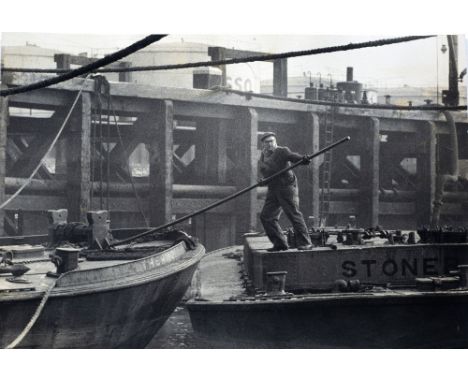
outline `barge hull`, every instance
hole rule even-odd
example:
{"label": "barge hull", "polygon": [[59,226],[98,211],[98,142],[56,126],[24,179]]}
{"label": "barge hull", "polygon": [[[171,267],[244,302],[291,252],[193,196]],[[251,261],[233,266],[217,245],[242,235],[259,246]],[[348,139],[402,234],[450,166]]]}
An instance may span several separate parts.
{"label": "barge hull", "polygon": [[[51,296],[38,320],[30,332],[20,344],[19,348],[144,348],[171,314],[184,295],[190,283],[197,264],[197,262],[177,272],[138,285],[85,294],[64,296]],[[18,336],[31,318],[40,302],[39,298],[20,301],[0,301],[0,346],[5,347]]]}
{"label": "barge hull", "polygon": [[228,339],[232,339],[234,348],[238,346],[237,341],[255,341],[267,347],[284,348],[460,348],[468,346],[468,293],[458,295],[432,295],[397,298],[392,297],[337,299],[303,299],[267,301],[249,301],[214,303],[204,302],[192,302],[188,304],[192,325],[195,331],[205,336]]}

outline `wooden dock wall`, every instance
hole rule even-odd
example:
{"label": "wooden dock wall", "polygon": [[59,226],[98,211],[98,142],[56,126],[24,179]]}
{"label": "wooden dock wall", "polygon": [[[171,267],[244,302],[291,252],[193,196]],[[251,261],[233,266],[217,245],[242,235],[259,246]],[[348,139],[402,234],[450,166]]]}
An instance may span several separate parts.
{"label": "wooden dock wall", "polygon": [[[5,235],[45,234],[47,227],[45,210],[67,208],[72,221],[84,220],[87,209],[107,208],[107,186],[109,182],[109,205],[112,227],[144,226],[125,165],[130,154],[143,143],[148,151],[149,174],[134,179],[143,210],[152,226],[189,213],[257,181],[257,164],[260,146],[258,136],[265,131],[276,131],[279,143],[301,153],[311,153],[323,147],[323,127],[332,120],[334,139],[349,135],[352,140],[333,151],[328,224],[343,224],[354,214],[360,227],[380,225],[386,228],[412,228],[429,223],[437,171],[446,167],[448,129],[442,113],[431,111],[406,111],[340,107],[331,112],[329,107],[243,96],[219,91],[155,87],[121,82],[111,83],[111,92],[124,146],[120,142],[115,126],[107,124],[107,109],[104,101],[102,137],[95,119],[94,80],[86,80],[82,96],[55,150],[55,172],[43,166],[29,186],[0,213],[0,227]],[[84,81],[80,78],[51,87],[1,99],[0,138],[0,199],[4,200],[24,183],[49,146]],[[184,224],[183,228],[198,236],[209,249],[240,242],[243,232],[262,230],[258,217],[266,190],[261,188]],[[314,216],[316,223],[320,215],[321,167],[322,158],[317,158],[309,167],[296,170],[300,184],[301,207],[306,217]],[[468,190],[459,185],[447,192],[442,211],[442,222],[459,226],[467,223]],[[454,112],[461,146],[466,145],[467,113]],[[32,75],[12,75],[7,85],[22,85],[38,78]],[[49,117],[37,117],[36,110],[51,112]],[[110,172],[100,171],[100,165],[106,170],[108,157]]]}

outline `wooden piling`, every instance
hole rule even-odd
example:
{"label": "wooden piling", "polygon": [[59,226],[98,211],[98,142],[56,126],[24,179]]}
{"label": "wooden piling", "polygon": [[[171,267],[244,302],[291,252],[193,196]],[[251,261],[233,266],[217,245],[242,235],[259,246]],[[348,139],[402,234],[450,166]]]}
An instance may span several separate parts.
{"label": "wooden piling", "polygon": [[173,196],[172,192],[173,180],[173,167],[172,163],[173,149],[173,137],[174,111],[173,102],[169,100],[164,100],[159,103],[159,111],[155,120],[151,127],[152,132],[150,140],[149,150],[150,154],[149,173],[149,217],[151,225],[156,226],[166,223],[172,220],[172,202]]}
{"label": "wooden piling", "polygon": [[[56,177],[62,179],[66,177],[67,171],[67,143],[68,141],[65,137],[67,133],[65,130],[61,138],[56,142],[55,149],[55,171]],[[71,69],[71,54],[55,54],[54,59],[57,69]],[[54,114],[54,118],[56,116],[57,110]]]}
{"label": "wooden piling", "polygon": [[367,119],[367,123],[363,127],[360,134],[360,141],[362,145],[361,160],[361,193],[358,212],[358,225],[362,227],[374,227],[378,225],[379,219],[379,164],[380,146],[379,123],[379,118],[372,117]]}
{"label": "wooden piling", "polygon": [[[308,225],[308,216],[314,216],[314,225],[319,223],[318,222],[320,202],[319,197],[320,192],[319,183],[319,176],[320,158],[316,157],[308,166],[306,172],[306,176],[299,188],[300,192],[301,209],[304,213],[304,216]],[[305,125],[304,132],[305,152],[309,154],[319,151],[319,118],[318,114],[310,112],[305,113]]]}
{"label": "wooden piling", "polygon": [[416,142],[418,142],[417,163],[417,175],[418,195],[416,199],[417,223],[418,226],[429,225],[432,214],[433,206],[433,202],[435,194],[436,174],[436,127],[435,123],[428,120],[416,135]]}
{"label": "wooden piling", "polygon": [[287,97],[288,93],[288,88],[287,59],[278,59],[273,61],[273,94],[278,96]]}
{"label": "wooden piling", "polygon": [[[9,106],[8,97],[0,97],[0,204],[5,200],[5,187],[6,165],[6,153],[7,133],[9,121]],[[0,235],[4,235],[4,224],[5,210],[3,207],[0,211]]]}
{"label": "wooden piling", "polygon": [[[254,184],[258,181],[258,140],[257,136],[258,128],[258,115],[255,109],[252,108],[240,109],[240,114],[235,131],[236,156],[235,160],[236,166],[236,188],[239,190],[248,186]],[[257,217],[258,207],[257,190],[255,189],[236,199],[236,208],[237,222],[236,226],[237,234],[237,242],[240,242],[241,235],[249,231],[256,231],[257,227]]]}
{"label": "wooden piling", "polygon": [[91,155],[91,94],[83,91],[80,102],[77,104],[81,106],[74,111],[69,131],[66,138],[68,151],[67,154],[67,185],[68,215],[69,221],[77,221],[86,222],[86,214],[90,209]]}

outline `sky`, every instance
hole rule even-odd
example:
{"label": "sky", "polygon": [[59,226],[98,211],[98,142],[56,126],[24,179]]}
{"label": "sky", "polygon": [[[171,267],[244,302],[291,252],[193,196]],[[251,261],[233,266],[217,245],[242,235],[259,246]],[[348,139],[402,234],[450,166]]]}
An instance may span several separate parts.
{"label": "sky", "polygon": [[[352,51],[294,58],[288,60],[288,76],[303,76],[305,72],[317,77],[318,72],[325,81],[345,80],[346,66],[353,66],[355,79],[365,83],[372,87],[398,87],[407,86],[442,87],[447,86],[448,72],[448,52],[442,53],[441,48],[448,43],[444,34],[432,38],[382,47],[368,48]],[[195,42],[238,49],[277,53],[289,51],[319,48],[407,35],[400,33],[386,34],[344,35],[340,34],[324,35],[280,34],[276,35],[254,34],[182,34],[174,33],[155,44],[160,45],[177,42]],[[57,33],[28,32],[3,32],[1,37],[3,46],[9,46],[31,44],[75,54],[87,52],[89,56],[102,56],[122,48],[144,37],[146,34],[112,34],[106,33],[96,34]],[[460,71],[466,66],[465,39],[462,34],[459,38],[459,65]],[[271,70],[260,73],[261,79],[271,78]]]}

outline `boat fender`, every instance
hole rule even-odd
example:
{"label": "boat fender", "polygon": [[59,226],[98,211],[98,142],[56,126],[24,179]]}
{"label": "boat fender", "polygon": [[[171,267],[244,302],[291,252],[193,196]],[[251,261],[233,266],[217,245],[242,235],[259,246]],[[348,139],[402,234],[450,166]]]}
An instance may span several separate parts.
{"label": "boat fender", "polygon": [[335,287],[334,289],[339,291],[342,292],[358,292],[361,288],[361,284],[359,279],[348,280],[339,279],[335,281]]}
{"label": "boat fender", "polygon": [[355,280],[348,280],[349,290],[353,292],[357,292],[359,291],[361,286],[360,282],[361,281],[357,279]]}
{"label": "boat fender", "polygon": [[348,285],[347,281],[342,279],[339,279],[335,281],[335,290],[342,292],[347,292],[348,290]]}

